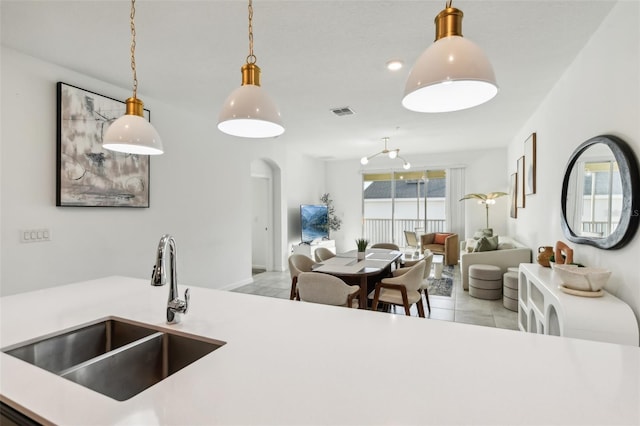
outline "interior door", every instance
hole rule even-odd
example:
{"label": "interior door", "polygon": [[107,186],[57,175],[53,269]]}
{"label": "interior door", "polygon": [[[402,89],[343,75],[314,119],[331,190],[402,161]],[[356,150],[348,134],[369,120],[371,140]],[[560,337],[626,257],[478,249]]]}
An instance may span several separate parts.
{"label": "interior door", "polygon": [[257,269],[270,270],[271,254],[269,248],[270,244],[271,208],[271,200],[270,179],[263,177],[252,177],[252,198],[253,202],[252,209],[252,268]]}

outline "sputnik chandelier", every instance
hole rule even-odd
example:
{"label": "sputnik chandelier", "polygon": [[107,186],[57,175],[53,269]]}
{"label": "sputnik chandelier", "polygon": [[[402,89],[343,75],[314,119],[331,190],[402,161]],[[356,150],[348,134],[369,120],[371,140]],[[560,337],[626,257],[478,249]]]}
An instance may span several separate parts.
{"label": "sputnik chandelier", "polygon": [[383,139],[384,143],[384,149],[379,152],[369,156],[362,157],[360,161],[362,165],[366,165],[372,159],[377,156],[382,154],[386,154],[390,159],[399,159],[403,161],[403,168],[406,170],[410,168],[410,163],[402,157],[399,154],[400,149],[398,148],[390,150],[388,148],[388,143],[389,137],[385,137],[381,139]]}

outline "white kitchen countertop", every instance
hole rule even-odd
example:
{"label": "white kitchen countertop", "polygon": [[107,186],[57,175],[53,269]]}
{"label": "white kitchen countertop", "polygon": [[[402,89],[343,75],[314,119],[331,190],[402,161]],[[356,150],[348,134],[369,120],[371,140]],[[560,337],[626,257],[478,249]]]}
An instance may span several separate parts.
{"label": "white kitchen countertop", "polygon": [[169,326],[164,323],[168,287],[151,287],[148,280],[116,276],[0,298],[0,348],[112,315],[162,327],[173,328],[227,342],[224,346],[127,401],[119,402],[5,354],[0,354],[0,399],[41,422],[65,425],[203,425],[260,424],[283,425],[322,424],[476,424],[562,424],[640,424],[640,348],[402,316],[192,287],[190,308],[180,324]]}

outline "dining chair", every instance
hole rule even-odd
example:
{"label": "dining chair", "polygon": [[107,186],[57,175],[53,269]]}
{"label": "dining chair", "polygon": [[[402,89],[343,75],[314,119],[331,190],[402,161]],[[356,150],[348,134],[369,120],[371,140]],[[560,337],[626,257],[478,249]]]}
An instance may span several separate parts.
{"label": "dining chair", "polygon": [[312,268],[315,263],[312,259],[305,255],[301,254],[292,254],[288,260],[289,268],[291,279],[291,283],[290,300],[296,299],[300,300],[296,288],[299,274],[305,272],[311,272]]}
{"label": "dining chair", "polygon": [[356,285],[352,286],[345,283],[339,278],[328,274],[313,272],[303,272],[298,275],[297,289],[300,300],[308,302],[347,307],[358,308],[358,296],[361,289]]}
{"label": "dining chair", "polygon": [[380,248],[384,249],[393,250],[399,251],[399,246],[393,243],[376,243],[371,246],[371,248]]}
{"label": "dining chair", "polygon": [[329,249],[325,247],[320,247],[315,250],[314,255],[316,263],[320,263],[335,256],[335,253],[334,253]]}
{"label": "dining chair", "polygon": [[429,284],[428,280],[430,273],[432,265],[434,253],[427,250],[424,254],[425,267],[424,271],[423,280],[420,287],[420,291],[423,292],[426,300],[428,311],[430,314],[430,303],[428,289],[428,284]]}
{"label": "dining chair", "polygon": [[413,266],[406,268],[402,268],[398,269],[393,272],[393,277],[382,279],[382,281],[376,284],[375,290],[368,296],[373,298],[372,310],[377,310],[377,306],[379,302],[387,303],[404,307],[406,316],[410,316],[410,306],[416,303],[418,310],[419,316],[424,318],[425,314],[422,299],[421,287],[424,279],[424,273],[426,262],[422,260]]}
{"label": "dining chair", "polygon": [[[398,251],[400,250],[399,246],[393,243],[376,243],[371,246],[372,249],[375,248],[385,249]],[[400,259],[399,259],[395,261],[395,265],[396,269],[398,268],[400,263]]]}

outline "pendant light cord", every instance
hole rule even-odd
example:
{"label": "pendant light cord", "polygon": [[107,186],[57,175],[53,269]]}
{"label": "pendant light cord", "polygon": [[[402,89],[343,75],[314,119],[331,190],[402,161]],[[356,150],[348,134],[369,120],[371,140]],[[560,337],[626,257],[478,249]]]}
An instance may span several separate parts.
{"label": "pendant light cord", "polygon": [[254,44],[253,35],[253,28],[252,24],[253,16],[253,11],[252,0],[249,0],[248,5],[248,11],[249,23],[248,27],[249,49],[249,54],[246,59],[247,63],[256,64],[256,57],[253,51],[253,42]]}
{"label": "pendant light cord", "polygon": [[131,52],[131,67],[133,75],[133,98],[137,98],[137,89],[138,83],[136,70],[135,55],[136,42],[135,38],[136,34],[135,27],[135,0],[131,0],[131,5],[130,20],[131,36],[132,36],[130,52]]}

